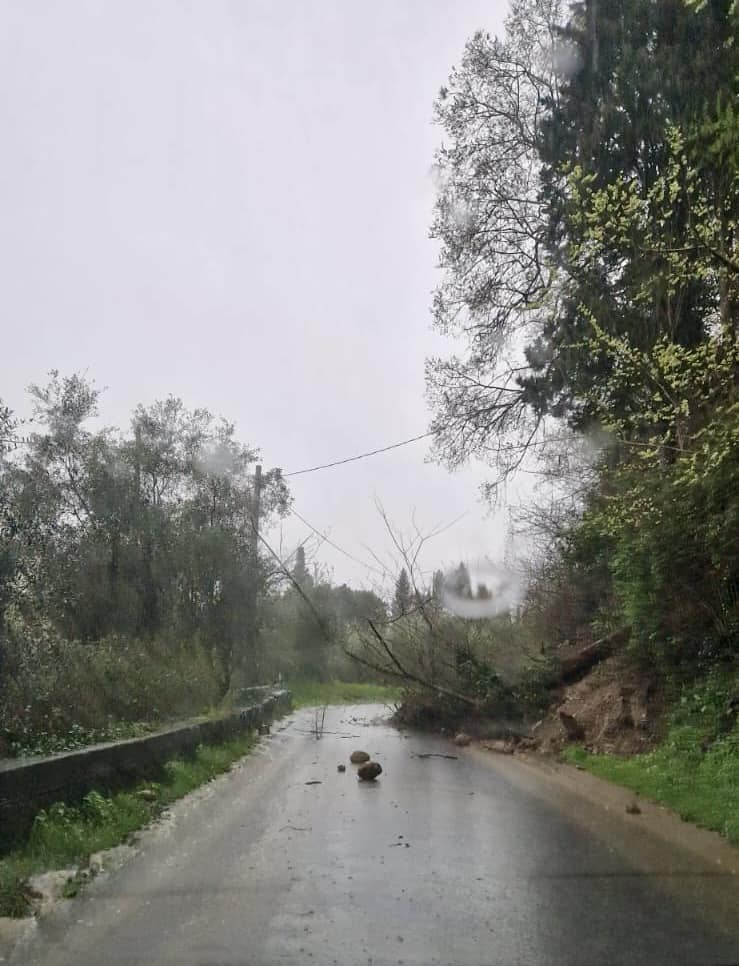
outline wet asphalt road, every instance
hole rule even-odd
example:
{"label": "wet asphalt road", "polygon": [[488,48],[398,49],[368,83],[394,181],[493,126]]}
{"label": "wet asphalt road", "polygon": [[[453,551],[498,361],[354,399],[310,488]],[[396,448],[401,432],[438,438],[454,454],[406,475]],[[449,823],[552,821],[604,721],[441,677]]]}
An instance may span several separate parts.
{"label": "wet asphalt road", "polygon": [[[453,747],[439,738],[401,734],[377,721],[381,707],[329,708],[321,741],[310,734],[313,712],[301,711],[277,724],[275,733],[236,770],[173,808],[170,818],[142,837],[139,853],[115,872],[101,876],[83,896],[60,905],[16,952],[12,963],[119,966],[265,966],[297,964],[384,966],[406,964],[600,966],[608,964],[739,964],[739,911],[735,879],[648,838],[633,820],[605,815],[603,835],[580,823],[572,807],[520,779],[516,760]],[[336,768],[356,748],[364,748],[383,764],[384,773],[375,784],[359,783],[350,764],[343,775]],[[458,759],[416,757],[418,753],[458,754]]]}

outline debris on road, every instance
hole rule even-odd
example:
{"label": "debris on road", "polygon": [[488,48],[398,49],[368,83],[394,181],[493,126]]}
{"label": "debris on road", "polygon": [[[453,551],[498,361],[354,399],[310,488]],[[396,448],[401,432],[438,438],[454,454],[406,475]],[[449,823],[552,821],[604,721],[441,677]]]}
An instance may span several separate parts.
{"label": "debris on road", "polygon": [[[346,732],[327,731],[323,730],[322,735],[328,735],[344,739],[346,738],[357,739],[362,736]],[[299,729],[293,729],[295,733],[300,734],[309,735],[315,737],[315,729]]]}
{"label": "debris on road", "polygon": [[343,764],[338,764],[337,767],[337,771],[341,773],[345,772],[347,767]]}
{"label": "debris on road", "polygon": [[510,741],[500,739],[498,740],[490,741],[483,744],[484,749],[503,754],[513,754],[515,750],[515,743]]}
{"label": "debris on road", "polygon": [[322,780],[310,780],[303,783],[306,785],[313,785],[322,784]]}
{"label": "debris on road", "polygon": [[458,760],[458,756],[453,754],[431,753],[423,753],[411,752],[412,757],[415,757],[423,759],[432,758],[439,758],[453,760]]}
{"label": "debris on road", "polygon": [[625,808],[626,813],[634,815],[641,814],[641,809],[636,802],[632,802],[627,804]]}
{"label": "debris on road", "polygon": [[69,884],[80,874],[80,870],[76,868],[68,868],[38,874],[29,878],[26,887],[26,896],[30,900],[35,916],[43,915],[59,900],[64,898]]}
{"label": "debris on road", "polygon": [[358,768],[358,778],[363,781],[374,781],[382,772],[382,766],[377,762],[367,761]]}
{"label": "debris on road", "polygon": [[472,739],[469,735],[463,732],[459,732],[454,739],[454,744],[460,747],[465,747],[470,745]]}
{"label": "debris on road", "polygon": [[356,764],[361,764],[370,761],[370,755],[365,751],[360,750],[356,750],[351,753],[350,759],[351,763]]}

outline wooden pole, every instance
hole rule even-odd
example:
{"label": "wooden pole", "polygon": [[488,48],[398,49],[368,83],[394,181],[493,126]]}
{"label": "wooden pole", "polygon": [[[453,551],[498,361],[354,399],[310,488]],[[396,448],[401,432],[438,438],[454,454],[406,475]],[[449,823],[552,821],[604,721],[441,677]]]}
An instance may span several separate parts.
{"label": "wooden pole", "polygon": [[240,701],[243,690],[251,683],[255,683],[258,676],[258,622],[257,617],[259,582],[259,557],[258,552],[260,536],[259,528],[261,505],[262,468],[259,463],[255,468],[253,491],[247,507],[247,524],[249,528],[249,548],[248,563],[250,570],[248,589],[249,598],[244,640],[243,645],[233,657],[233,667],[231,683],[231,690],[237,702]]}

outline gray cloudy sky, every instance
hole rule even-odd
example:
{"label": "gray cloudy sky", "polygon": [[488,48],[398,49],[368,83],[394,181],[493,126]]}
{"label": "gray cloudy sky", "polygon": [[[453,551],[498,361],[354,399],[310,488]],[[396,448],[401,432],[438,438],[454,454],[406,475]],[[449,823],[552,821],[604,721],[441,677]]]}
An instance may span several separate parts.
{"label": "gray cloudy sky", "polygon": [[[433,200],[430,165],[442,132],[431,124],[433,99],[475,28],[500,29],[505,0],[178,0],[63,0],[3,0],[0,4],[0,263],[0,310],[6,331],[0,397],[21,410],[25,386],[53,367],[65,373],[85,370],[104,387],[103,416],[108,424],[125,425],[133,405],[175,393],[190,406],[205,406],[236,422],[241,440],[261,446],[266,464],[293,470],[369,450],[425,431],[429,417],[423,397],[424,356],[448,348],[430,331],[429,296],[437,278],[435,246],[427,238]],[[425,461],[428,446],[423,442],[355,464],[293,479],[296,510],[356,557],[371,561],[366,545],[383,555],[387,544],[373,500],[377,497],[400,527],[409,527],[412,510],[422,530],[467,512],[467,517],[429,544],[424,567],[503,552],[505,512],[489,517],[476,492],[485,468],[473,467],[453,475]],[[325,545],[319,555],[340,580],[363,581],[372,575]],[[283,527],[286,543],[306,534],[294,519]]]}

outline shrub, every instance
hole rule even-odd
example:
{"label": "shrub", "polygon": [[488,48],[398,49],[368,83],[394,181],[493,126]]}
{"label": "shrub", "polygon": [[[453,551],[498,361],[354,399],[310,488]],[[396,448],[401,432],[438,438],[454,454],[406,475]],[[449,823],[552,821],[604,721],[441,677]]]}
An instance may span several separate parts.
{"label": "shrub", "polygon": [[95,643],[67,642],[53,636],[47,629],[13,628],[5,645],[8,655],[0,684],[0,743],[9,754],[40,754],[73,749],[94,741],[114,740],[135,734],[160,721],[202,713],[217,704],[220,695],[218,673],[205,650],[196,642],[182,644],[165,639],[142,641],[111,637]]}

